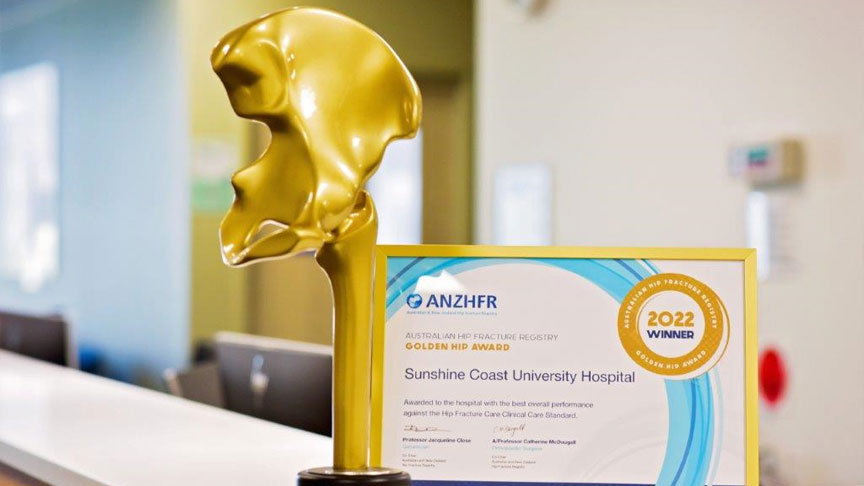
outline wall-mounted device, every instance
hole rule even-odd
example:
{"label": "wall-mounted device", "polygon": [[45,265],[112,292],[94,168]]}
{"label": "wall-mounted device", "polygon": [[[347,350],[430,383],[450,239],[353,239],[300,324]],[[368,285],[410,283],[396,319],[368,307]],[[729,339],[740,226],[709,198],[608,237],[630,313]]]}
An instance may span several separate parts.
{"label": "wall-mounted device", "polygon": [[750,188],[747,204],[746,224],[747,228],[748,246],[755,248],[759,257],[757,273],[760,280],[765,280],[771,277],[791,274],[795,266],[792,220],[789,213],[794,202],[795,188],[803,182],[804,172],[804,158],[802,144],[798,139],[783,138],[770,141],[734,146],[729,150],[729,166],[732,176],[748,184]]}
{"label": "wall-mounted device", "polygon": [[761,186],[799,183],[803,180],[804,168],[804,159],[802,145],[797,139],[782,139],[773,141],[734,146],[730,149],[729,158],[730,171],[734,177],[742,178],[754,186]]}

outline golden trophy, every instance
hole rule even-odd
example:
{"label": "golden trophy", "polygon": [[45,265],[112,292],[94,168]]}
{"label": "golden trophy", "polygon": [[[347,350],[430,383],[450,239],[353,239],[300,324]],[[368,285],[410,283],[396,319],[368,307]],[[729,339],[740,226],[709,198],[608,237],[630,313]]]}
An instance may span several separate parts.
{"label": "golden trophy", "polygon": [[363,186],[380,164],[385,148],[394,139],[414,137],[421,119],[421,98],[415,80],[389,45],[369,28],[338,13],[315,8],[290,8],[261,17],[226,34],[212,51],[211,64],[224,85],[236,115],[266,124],[273,137],[263,155],[231,177],[236,199],[219,227],[223,260],[232,267],[312,250],[331,281],[334,307],[333,466],[300,472],[298,484],[410,484],[410,476],[398,470],[369,467],[371,412],[371,342],[372,292],[377,223],[376,207]]}

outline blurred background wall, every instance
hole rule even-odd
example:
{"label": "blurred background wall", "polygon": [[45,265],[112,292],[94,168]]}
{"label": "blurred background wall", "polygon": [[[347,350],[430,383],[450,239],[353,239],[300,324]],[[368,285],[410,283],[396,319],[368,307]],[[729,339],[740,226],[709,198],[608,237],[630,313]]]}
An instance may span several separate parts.
{"label": "blurred background wall", "polygon": [[554,174],[554,243],[563,245],[746,246],[748,184],[729,175],[727,152],[733,144],[790,136],[802,140],[808,169],[800,187],[768,189],[764,192],[783,206],[783,244],[794,261],[787,273],[760,283],[760,345],[777,345],[788,359],[791,382],[787,398],[777,410],[762,410],[762,444],[781,455],[783,474],[791,484],[850,484],[851,478],[864,479],[864,380],[864,355],[859,351],[864,338],[864,218],[864,41],[864,2],[778,0],[754,2],[551,1],[535,15],[527,15],[508,1],[477,1],[476,125],[477,129],[476,234],[478,243],[492,242],[493,181],[497,169],[512,163],[541,162],[551,166]]}
{"label": "blurred background wall", "polygon": [[126,380],[153,383],[165,367],[183,365],[187,356],[189,272],[188,178],[185,93],[176,7],[170,1],[83,1],[5,0],[0,15],[0,74],[43,61],[56,65],[59,81],[60,277],[36,293],[23,292],[14,282],[0,280],[0,307],[33,312],[63,312],[73,320],[76,340],[84,348],[98,352],[104,359],[102,373]]}

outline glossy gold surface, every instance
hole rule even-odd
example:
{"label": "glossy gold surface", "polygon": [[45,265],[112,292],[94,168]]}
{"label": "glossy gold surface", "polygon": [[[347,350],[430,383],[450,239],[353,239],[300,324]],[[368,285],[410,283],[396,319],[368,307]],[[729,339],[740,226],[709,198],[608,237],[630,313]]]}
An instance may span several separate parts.
{"label": "glossy gold surface", "polygon": [[236,199],[219,227],[223,259],[233,266],[315,250],[318,261],[330,277],[334,301],[334,468],[341,470],[363,470],[369,467],[372,283],[378,220],[371,197],[362,188],[379,164],[389,141],[414,136],[419,128],[421,109],[420,93],[411,75],[387,43],[365,26],[334,12],[310,8],[293,8],[272,13],[242,26],[224,36],[212,52],[211,64],[226,88],[233,110],[240,116],[267,124],[272,134],[271,144],[259,158],[232,176]]}

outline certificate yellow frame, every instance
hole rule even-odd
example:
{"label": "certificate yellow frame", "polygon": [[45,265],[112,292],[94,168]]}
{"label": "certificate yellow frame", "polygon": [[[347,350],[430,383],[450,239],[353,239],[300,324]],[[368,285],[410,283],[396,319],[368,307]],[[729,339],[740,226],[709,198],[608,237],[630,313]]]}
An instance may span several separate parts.
{"label": "certificate yellow frame", "polygon": [[757,293],[756,254],[755,249],[729,248],[657,248],[625,247],[536,247],[469,245],[378,245],[376,252],[376,264],[373,327],[372,391],[371,464],[377,467],[381,462],[381,438],[383,406],[384,345],[386,317],[386,278],[388,257],[472,257],[505,258],[629,259],[738,261],[744,263],[745,381],[745,414],[746,486],[759,486],[758,423]]}

